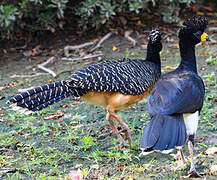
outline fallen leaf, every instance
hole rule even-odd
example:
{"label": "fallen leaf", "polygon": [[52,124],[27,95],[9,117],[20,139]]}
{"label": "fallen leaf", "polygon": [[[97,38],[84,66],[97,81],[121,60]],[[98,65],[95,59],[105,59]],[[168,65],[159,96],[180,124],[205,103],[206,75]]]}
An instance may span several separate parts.
{"label": "fallen leaf", "polygon": [[212,147],[208,149],[204,152],[209,155],[210,154],[217,154],[217,147]]}
{"label": "fallen leaf", "polygon": [[17,134],[24,135],[24,132],[22,131]]}
{"label": "fallen leaf", "polygon": [[78,105],[79,103],[79,101],[75,101],[70,105]]}
{"label": "fallen leaf", "polygon": [[83,180],[83,177],[82,172],[79,168],[78,170],[71,170],[69,173],[69,180]]}
{"label": "fallen leaf", "polygon": [[69,105],[67,104],[62,106],[65,108],[69,108]]}
{"label": "fallen leaf", "polygon": [[165,53],[162,49],[162,51],[160,51],[160,55],[163,55]]}
{"label": "fallen leaf", "polygon": [[209,23],[210,24],[217,24],[217,20],[213,19],[214,20],[210,20]]}
{"label": "fallen leaf", "polygon": [[204,16],[204,12],[199,11],[198,10],[197,15]]}
{"label": "fallen leaf", "polygon": [[203,140],[205,139],[201,138],[200,137],[199,142],[203,142]]}
{"label": "fallen leaf", "polygon": [[64,116],[64,114],[56,113],[54,114],[50,115],[52,116],[45,117],[45,120],[58,119]]}
{"label": "fallen leaf", "polygon": [[0,91],[1,91],[8,88],[10,86],[6,85],[3,85],[5,86],[0,87]]}
{"label": "fallen leaf", "polygon": [[178,67],[166,66],[162,69],[167,70],[173,70],[177,68]]}
{"label": "fallen leaf", "polygon": [[12,52],[16,51],[16,48],[10,48],[11,53]]}
{"label": "fallen leaf", "polygon": [[217,165],[214,165],[210,167],[210,172],[213,173],[217,172]]}
{"label": "fallen leaf", "polygon": [[113,46],[112,49],[112,51],[117,51],[119,49],[115,46]]}
{"label": "fallen leaf", "polygon": [[55,67],[54,72],[58,72],[58,69],[56,68]]}
{"label": "fallen leaf", "polygon": [[3,53],[6,54],[7,54],[7,50],[5,49],[3,49]]}
{"label": "fallen leaf", "polygon": [[142,25],[142,24],[141,20],[138,20],[136,24],[137,26],[141,27]]}
{"label": "fallen leaf", "polygon": [[23,55],[27,57],[34,56],[34,55],[33,51],[29,50],[31,51],[27,51],[23,52]]}
{"label": "fallen leaf", "polygon": [[133,52],[129,55],[134,56],[135,56],[137,55]]}
{"label": "fallen leaf", "polygon": [[179,48],[179,44],[174,44],[170,47],[177,49]]}
{"label": "fallen leaf", "polygon": [[16,87],[16,83],[15,82],[11,82],[10,85],[12,87]]}
{"label": "fallen leaf", "polygon": [[13,122],[12,121],[8,123],[8,126],[11,126],[9,127],[13,126]]}
{"label": "fallen leaf", "polygon": [[201,52],[200,55],[208,55],[210,53],[206,52]]}
{"label": "fallen leaf", "polygon": [[191,6],[191,10],[194,12],[197,12],[198,10],[199,9],[195,6]]}

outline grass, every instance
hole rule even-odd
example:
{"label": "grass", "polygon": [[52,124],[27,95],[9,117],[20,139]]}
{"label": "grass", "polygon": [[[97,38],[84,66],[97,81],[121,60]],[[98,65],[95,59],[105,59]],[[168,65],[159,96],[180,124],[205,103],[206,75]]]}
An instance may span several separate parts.
{"label": "grass", "polygon": [[[157,153],[151,154],[145,157],[140,154],[139,145],[139,140],[143,130],[150,118],[147,112],[146,105],[147,100],[143,100],[130,108],[125,109],[119,113],[120,117],[124,119],[133,132],[132,148],[120,147],[117,140],[105,119],[106,112],[103,108],[93,106],[82,101],[73,101],[69,98],[64,100],[33,115],[25,115],[14,111],[6,104],[6,100],[20,89],[45,83],[51,80],[58,80],[47,76],[34,77],[30,79],[26,78],[21,78],[11,79],[9,75],[18,74],[29,74],[32,70],[24,70],[28,63],[23,60],[12,66],[8,62],[5,66],[0,67],[0,71],[3,72],[0,77],[2,86],[6,83],[10,84],[15,83],[16,87],[10,86],[1,92],[0,96],[5,96],[6,98],[0,101],[0,179],[42,179],[67,179],[69,172],[73,169],[80,169],[83,175],[87,179],[101,179],[105,180],[114,179],[179,179],[186,175],[190,167],[190,163],[188,159],[188,166],[183,169],[176,169],[177,160],[175,151],[168,155]],[[217,164],[216,154],[205,155],[203,152],[208,148],[217,146],[216,142],[212,141],[210,137],[216,134],[217,130],[216,115],[217,110],[216,101],[216,90],[217,86],[216,79],[216,62],[213,57],[216,56],[216,45],[212,46],[198,47],[197,50],[198,70],[205,82],[206,96],[203,108],[201,113],[195,148],[196,167],[198,171],[209,179],[216,179],[217,175],[210,173],[210,167]],[[179,62],[179,53],[177,49],[168,48],[167,44],[164,48],[165,53],[161,56],[164,60],[161,67],[170,66],[177,66]],[[57,68],[60,70],[70,67],[73,71],[87,64],[94,62],[86,61],[86,64],[82,64],[77,62],[72,63],[56,64]],[[54,113],[64,114],[62,118],[45,120]],[[209,51],[212,57],[198,55],[203,51]],[[71,73],[64,73],[57,79],[65,79]],[[134,49],[126,49],[124,52],[128,57]],[[188,157],[189,153],[185,144],[184,151],[185,156]],[[145,52],[140,52],[137,48],[137,54],[143,56]]]}

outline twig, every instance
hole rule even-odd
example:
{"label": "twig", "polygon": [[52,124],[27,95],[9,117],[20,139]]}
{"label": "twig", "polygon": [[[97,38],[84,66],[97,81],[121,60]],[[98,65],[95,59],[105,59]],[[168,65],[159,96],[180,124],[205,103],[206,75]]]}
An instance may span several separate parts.
{"label": "twig", "polygon": [[102,43],[110,37],[113,33],[111,32],[107,34],[97,43],[98,44],[89,51],[92,52],[101,46]]}
{"label": "twig", "polygon": [[125,31],[125,35],[124,33],[125,38],[126,38],[130,41],[132,42],[133,46],[135,46],[137,42],[136,43],[136,39],[135,41],[131,36],[130,38],[130,34],[134,31],[128,30],[130,31]]}
{"label": "twig", "polygon": [[101,54],[89,55],[82,57],[71,58],[67,58],[63,57],[62,60],[67,61],[72,61],[83,60],[96,57],[103,56],[102,52]]}
{"label": "twig", "polygon": [[56,73],[53,71],[49,69],[44,67],[46,65],[51,62],[53,62],[54,58],[54,56],[50,58],[45,62],[41,64],[37,65],[38,68],[45,71],[46,72],[47,72],[53,76],[54,77],[56,77]]}
{"label": "twig", "polygon": [[217,27],[209,27],[208,30],[209,31],[217,32]]}
{"label": "twig", "polygon": [[68,52],[71,50],[80,49],[81,48],[92,45],[95,43],[93,42],[88,42],[80,45],[70,46],[66,46],[64,49],[64,53],[66,57],[70,57],[68,56],[73,55]]}
{"label": "twig", "polygon": [[18,75],[14,74],[16,75],[11,75],[10,78],[29,78],[38,76],[43,75],[47,75],[47,73],[35,73],[37,74],[29,75]]}

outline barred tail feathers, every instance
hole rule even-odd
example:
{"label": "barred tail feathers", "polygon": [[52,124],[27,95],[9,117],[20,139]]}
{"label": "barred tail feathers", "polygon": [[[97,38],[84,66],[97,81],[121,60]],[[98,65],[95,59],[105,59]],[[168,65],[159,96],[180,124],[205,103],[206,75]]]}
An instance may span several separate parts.
{"label": "barred tail feathers", "polygon": [[150,151],[156,150],[164,152],[168,152],[177,146],[182,146],[185,144],[186,138],[186,129],[184,121],[183,116],[182,114],[170,115],[158,115],[160,114],[153,116],[151,120],[147,126],[145,128],[140,141],[140,147],[144,154],[149,152]]}
{"label": "barred tail feathers", "polygon": [[47,106],[55,103],[73,94],[72,90],[68,87],[65,81],[57,81],[59,82],[55,82],[42,85],[26,91],[19,94],[9,99],[8,103],[16,103],[18,107],[19,106],[23,108],[26,108],[30,110],[35,111],[40,110],[47,107]]}

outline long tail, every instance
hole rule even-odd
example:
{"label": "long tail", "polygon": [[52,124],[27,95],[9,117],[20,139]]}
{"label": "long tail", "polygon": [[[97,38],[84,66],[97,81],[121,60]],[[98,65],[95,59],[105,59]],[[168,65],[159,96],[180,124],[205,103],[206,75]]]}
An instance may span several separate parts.
{"label": "long tail", "polygon": [[73,96],[79,96],[79,92],[75,89],[73,89],[69,88],[65,81],[57,81],[59,82],[55,82],[42,85],[26,91],[16,95],[8,100],[8,103],[16,103],[16,105],[22,107],[22,108],[26,108],[32,111],[35,111],[40,110],[61,100],[72,95]]}
{"label": "long tail", "polygon": [[151,120],[147,126],[145,128],[140,141],[140,147],[144,154],[154,150],[165,151],[171,150],[176,146],[182,146],[185,144],[186,140],[186,129],[184,121],[183,116],[182,114],[178,114],[174,115],[157,115],[153,116]]}

